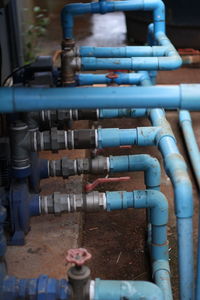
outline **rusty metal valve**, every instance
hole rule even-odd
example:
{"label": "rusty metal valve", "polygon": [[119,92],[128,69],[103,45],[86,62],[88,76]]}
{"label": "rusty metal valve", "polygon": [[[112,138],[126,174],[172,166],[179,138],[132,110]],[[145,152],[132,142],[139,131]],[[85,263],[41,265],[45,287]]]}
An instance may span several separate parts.
{"label": "rusty metal valve", "polygon": [[86,249],[82,248],[77,248],[79,249],[72,249],[68,250],[66,257],[66,261],[69,263],[74,263],[75,265],[68,270],[68,276],[69,282],[71,285],[73,292],[73,299],[71,300],[89,300],[90,298],[90,274],[90,270],[88,266],[84,265],[86,261],[88,261],[92,256]]}
{"label": "rusty metal valve", "polygon": [[76,249],[69,249],[67,253],[66,260],[69,263],[74,263],[75,265],[80,267],[80,266],[84,265],[86,261],[90,260],[92,256],[85,248],[80,248]]}

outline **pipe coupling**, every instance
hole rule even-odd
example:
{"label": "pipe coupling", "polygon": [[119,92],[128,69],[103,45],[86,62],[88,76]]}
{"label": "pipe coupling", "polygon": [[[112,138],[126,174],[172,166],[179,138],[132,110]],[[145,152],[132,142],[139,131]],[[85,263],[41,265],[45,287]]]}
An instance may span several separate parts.
{"label": "pipe coupling", "polygon": [[79,211],[94,212],[100,211],[106,209],[106,198],[105,193],[100,193],[95,191],[87,194],[62,194],[58,192],[55,192],[54,194],[46,196],[40,196],[39,200],[40,212],[42,214],[49,214],[53,213],[56,214],[60,214],[64,212],[66,213]]}

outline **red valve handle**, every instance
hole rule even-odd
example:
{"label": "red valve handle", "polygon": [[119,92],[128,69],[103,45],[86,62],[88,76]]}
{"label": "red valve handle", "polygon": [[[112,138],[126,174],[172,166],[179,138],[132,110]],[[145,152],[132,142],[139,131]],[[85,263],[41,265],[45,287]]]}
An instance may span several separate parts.
{"label": "red valve handle", "polygon": [[90,259],[91,259],[92,255],[84,248],[79,248],[75,249],[69,249],[67,253],[66,260],[69,263],[73,263],[77,265],[77,266],[81,266],[87,261]]}
{"label": "red valve handle", "polygon": [[198,50],[197,50],[190,48],[186,48],[182,49],[178,49],[178,53],[181,55],[196,55],[200,54],[200,51]]}
{"label": "red valve handle", "polygon": [[85,185],[85,191],[87,192],[91,191],[98,185],[102,183],[113,182],[120,182],[130,180],[130,177],[127,176],[125,177],[108,178],[99,178],[97,179],[93,182]]}

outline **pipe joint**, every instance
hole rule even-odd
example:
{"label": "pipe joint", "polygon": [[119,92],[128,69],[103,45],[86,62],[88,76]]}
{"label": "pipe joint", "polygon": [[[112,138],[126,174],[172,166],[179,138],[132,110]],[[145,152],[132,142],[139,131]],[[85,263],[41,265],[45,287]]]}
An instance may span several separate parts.
{"label": "pipe joint", "polygon": [[[182,60],[180,56],[176,54],[171,55],[173,56],[165,57],[158,57],[158,69],[161,70],[174,70],[180,68],[182,65]],[[168,55],[170,55],[170,52],[168,52]]]}
{"label": "pipe joint", "polygon": [[148,126],[150,127],[138,127],[136,128],[137,132],[137,145],[144,146],[150,146],[155,145],[156,140],[157,136],[159,133],[161,129],[160,127],[152,127]]}
{"label": "pipe joint", "polygon": [[155,278],[157,272],[163,270],[164,270],[169,273],[169,275],[171,274],[170,269],[169,262],[165,260],[157,260],[153,262],[152,269],[152,277]]}
{"label": "pipe joint", "polygon": [[147,190],[143,191],[135,191],[133,192],[134,196],[134,207],[137,208],[150,208],[151,210],[150,217],[150,221],[152,225],[159,226],[166,225],[168,221],[168,202],[164,194],[159,191],[155,190]]}
{"label": "pipe joint", "polygon": [[55,192],[54,194],[46,196],[40,196],[39,202],[40,208],[40,213],[43,214],[57,214],[74,212],[76,211],[95,212],[103,210],[106,208],[106,202],[105,193],[99,193],[95,191],[87,194],[62,194],[58,192]]}

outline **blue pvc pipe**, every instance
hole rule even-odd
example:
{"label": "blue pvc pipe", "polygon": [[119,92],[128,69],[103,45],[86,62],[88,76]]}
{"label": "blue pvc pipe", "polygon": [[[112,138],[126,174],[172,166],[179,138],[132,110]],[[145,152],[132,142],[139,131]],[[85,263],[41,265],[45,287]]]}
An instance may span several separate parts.
{"label": "blue pvc pipe", "polygon": [[113,1],[109,2],[105,1],[88,3],[76,3],[65,5],[62,11],[61,16],[61,20],[63,31],[63,37],[66,39],[73,39],[74,16],[78,15],[87,14],[99,13],[103,14],[111,12],[120,11],[129,11],[138,10],[153,11],[153,16],[155,33],[160,31],[165,32],[165,6],[161,0],[140,0],[128,1],[124,1]]}
{"label": "blue pvc pipe", "polygon": [[91,57],[106,58],[113,57],[111,58],[140,57],[148,57],[155,56],[153,57],[165,56],[165,55],[168,50],[168,48],[163,46],[152,46],[154,47],[148,46],[136,46],[116,47],[91,47],[83,46],[79,48],[79,53],[81,57]]}
{"label": "blue pvc pipe", "polygon": [[151,86],[139,87],[135,86],[127,87],[122,87],[96,88],[92,87],[74,88],[13,88],[0,88],[0,113],[7,113],[53,109],[68,109],[101,108],[151,108],[155,107],[160,108],[169,108],[171,109],[178,108],[190,110],[200,110],[200,84],[193,84],[189,85],[185,85],[163,86]]}
{"label": "blue pvc pipe", "polygon": [[168,203],[164,195],[158,191],[154,190],[147,190],[145,191],[123,192],[124,191],[116,192],[106,192],[107,210],[110,211],[118,209],[135,208],[150,208],[150,222],[152,226],[151,256],[153,265],[153,275],[157,283],[162,290],[165,300],[173,300],[170,279],[170,271],[168,261],[168,250],[167,233],[167,229],[166,225],[168,220]]}
{"label": "blue pvc pipe", "polygon": [[94,283],[94,298],[91,300],[120,300],[124,299],[131,300],[142,300],[140,299],[149,300],[164,300],[163,294],[160,288],[156,285],[152,283],[144,281],[126,281],[108,280],[104,280],[96,279]]}
{"label": "blue pvc pipe", "polygon": [[156,190],[144,190],[146,191],[122,192],[124,191],[116,192],[106,192],[106,198],[107,204],[106,206],[108,211],[131,208],[150,208],[150,221],[152,225],[152,235],[153,239],[152,240],[151,250],[152,262],[159,259],[168,260],[168,250],[167,252],[168,247],[167,240],[166,225],[168,221],[168,203],[166,199],[162,193]]}
{"label": "blue pvc pipe", "polygon": [[121,129],[115,128],[99,129],[97,130],[98,134],[97,133],[98,148],[113,147],[119,146],[122,145],[135,145],[146,146],[155,145],[155,142],[159,133],[161,129],[160,127],[139,127],[135,129]]}
{"label": "blue pvc pipe", "polygon": [[[181,110],[179,114],[179,122],[183,132],[184,138],[188,152],[192,165],[198,185],[199,190],[200,188],[200,154],[198,145],[195,136],[192,126],[192,120],[189,112]],[[198,231],[198,242],[197,261],[197,268],[196,285],[195,294],[196,300],[200,300],[200,210],[199,213],[199,219],[198,224],[199,222]]]}
{"label": "blue pvc pipe", "polygon": [[200,154],[199,149],[194,133],[192,126],[192,120],[189,112],[185,110],[181,110],[179,113],[179,123],[182,129],[184,138],[189,156],[191,161],[192,165],[198,185],[198,186],[200,190]]}
{"label": "blue pvc pipe", "polygon": [[153,276],[154,280],[164,293],[164,299],[166,300],[173,299],[172,293],[171,292],[172,290],[170,278],[170,274],[169,261],[159,260],[153,263]]}
{"label": "blue pvc pipe", "polygon": [[199,213],[198,226],[198,240],[197,257],[197,270],[196,279],[195,294],[196,300],[200,300],[200,208],[198,212]]}
{"label": "blue pvc pipe", "polygon": [[193,205],[192,186],[187,171],[187,167],[184,160],[180,154],[176,144],[174,136],[172,134],[170,126],[166,120],[164,111],[160,109],[154,109],[150,111],[150,118],[153,125],[158,126],[162,124],[164,130],[162,135],[159,136],[158,145],[163,157],[166,171],[171,180],[174,187],[175,205],[175,213],[177,218],[178,248],[179,273],[180,283],[180,299],[193,299],[193,282],[194,278],[193,253],[193,227],[192,223],[193,211]]}
{"label": "blue pvc pipe", "polygon": [[87,74],[89,73],[83,74],[77,74],[76,76],[77,80],[77,84],[81,86],[83,85],[102,84],[108,84],[115,83],[120,85],[123,84],[135,85],[140,84],[142,78],[144,76],[138,73],[124,73],[116,72],[116,73],[118,77],[113,79],[111,79],[107,77],[109,74]]}
{"label": "blue pvc pipe", "polygon": [[[178,251],[179,260],[185,262],[185,263],[180,264],[180,269],[179,273],[180,279],[180,292],[181,290],[180,297],[182,299],[193,299],[193,294],[194,294],[193,290],[194,286],[193,281],[194,281],[193,274],[193,255],[190,255],[191,253],[193,254],[193,225],[192,223],[193,221],[191,217],[189,218],[178,218],[177,221],[177,226],[179,235],[178,236],[179,240]],[[196,299],[196,300],[199,298],[199,294]]]}
{"label": "blue pvc pipe", "polygon": [[99,112],[99,117],[100,119],[115,118],[121,118],[125,117],[130,118],[135,118],[144,117],[147,115],[148,111],[145,109],[100,109]]}
{"label": "blue pvc pipe", "polygon": [[[155,33],[155,39],[160,46],[157,47],[166,47],[165,55],[159,58],[157,54],[156,57],[146,57],[146,55],[142,55],[143,52],[138,48],[138,56],[141,51],[141,57],[134,57],[134,53],[128,52],[128,56],[126,48],[110,48],[97,48],[93,50],[93,48],[87,49],[98,56],[94,57],[90,57],[96,55],[89,55],[89,57],[81,57],[81,70],[91,70],[120,69],[118,68],[129,70],[171,70],[179,68],[182,64],[182,60],[180,56],[165,34],[166,33],[160,32]],[[153,30],[155,26],[150,26],[149,31]],[[119,57],[117,57],[117,52],[121,53]],[[86,54],[87,51],[82,51]],[[104,54],[107,53],[107,56]],[[162,51],[159,53],[163,53]]]}
{"label": "blue pvc pipe", "polygon": [[150,189],[159,189],[160,185],[161,172],[160,165],[157,159],[150,156],[150,155],[145,154],[141,154],[139,155],[134,155],[114,156],[110,156],[109,159],[109,173],[123,172],[144,171],[145,183],[146,187]]}
{"label": "blue pvc pipe", "polygon": [[[180,299],[193,299],[193,285],[194,277],[193,254],[193,226],[192,222],[193,210],[193,200],[191,183],[187,171],[187,166],[176,145],[176,140],[169,124],[166,119],[164,110],[160,109],[153,109],[149,111],[150,120],[154,126],[161,126],[162,129],[157,136],[157,144],[163,156],[165,164],[165,169],[172,182],[174,187],[175,203],[175,212],[177,219],[177,224],[183,224],[183,226],[177,226],[178,240],[178,253],[179,271]],[[147,79],[143,84],[147,85],[152,83]],[[185,217],[189,221],[185,222]],[[188,240],[188,234],[190,235]],[[185,242],[187,245],[185,248]]]}
{"label": "blue pvc pipe", "polygon": [[171,57],[141,57],[133,58],[135,57],[127,58],[104,58],[86,57],[82,57],[81,60],[81,70],[86,71],[93,70],[91,71],[104,70],[116,70],[120,69],[131,70],[171,70],[178,69],[182,65],[182,61],[178,56],[174,57],[175,56]]}

